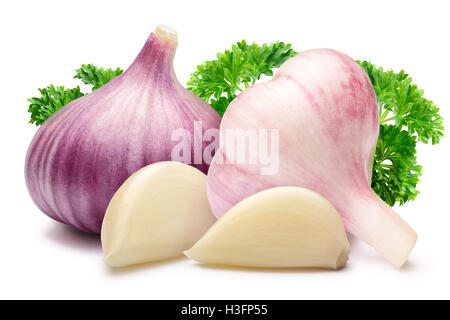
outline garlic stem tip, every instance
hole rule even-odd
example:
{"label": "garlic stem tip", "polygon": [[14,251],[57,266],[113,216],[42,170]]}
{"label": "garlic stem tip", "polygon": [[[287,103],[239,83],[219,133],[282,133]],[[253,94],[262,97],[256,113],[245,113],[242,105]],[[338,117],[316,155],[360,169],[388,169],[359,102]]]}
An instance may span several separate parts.
{"label": "garlic stem tip", "polygon": [[160,24],[156,26],[155,33],[156,38],[160,41],[164,43],[166,43],[172,46],[176,46],[178,44],[177,37],[177,31],[165,25],[161,24]]}

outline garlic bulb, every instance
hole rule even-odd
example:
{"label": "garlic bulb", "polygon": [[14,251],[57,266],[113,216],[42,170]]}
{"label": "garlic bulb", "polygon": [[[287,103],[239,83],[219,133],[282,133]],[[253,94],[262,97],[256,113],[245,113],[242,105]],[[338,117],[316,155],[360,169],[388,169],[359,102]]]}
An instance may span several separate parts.
{"label": "garlic bulb", "polygon": [[[99,233],[106,208],[114,193],[129,176],[144,166],[159,161],[172,160],[173,148],[181,142],[173,139],[173,132],[181,132],[193,155],[195,123],[200,124],[201,134],[210,129],[217,129],[221,120],[219,115],[205,102],[181,86],[175,76],[172,64],[177,44],[177,33],[166,26],[158,26],[155,32],[151,34],[143,48],[130,67],[120,76],[112,80],[99,89],[66,105],[49,118],[40,128],[31,142],[26,159],[25,172],[26,181],[29,192],[34,201],[43,212],[54,219],[88,232]],[[206,174],[209,164],[203,161],[188,162]],[[209,144],[202,139],[200,145],[201,151]]]}
{"label": "garlic bulb", "polygon": [[[276,130],[279,134],[279,152],[273,154],[274,170],[264,175],[265,163],[259,159],[256,163],[229,161],[236,158],[235,150],[222,143],[212,162],[208,175],[208,197],[214,214],[219,217],[241,200],[259,191],[278,186],[297,186],[314,190],[330,201],[340,214],[347,230],[374,247],[383,257],[396,267],[403,265],[415,244],[417,235],[412,228],[374,193],[370,186],[374,151],[379,133],[379,109],[373,87],[365,71],[351,58],[340,52],[328,49],[317,49],[303,52],[286,61],[270,81],[259,83],[246,89],[230,104],[223,117],[221,125],[221,139],[225,138],[227,132],[239,130],[255,134],[265,129]],[[247,146],[234,148],[245,155],[252,150]]]}

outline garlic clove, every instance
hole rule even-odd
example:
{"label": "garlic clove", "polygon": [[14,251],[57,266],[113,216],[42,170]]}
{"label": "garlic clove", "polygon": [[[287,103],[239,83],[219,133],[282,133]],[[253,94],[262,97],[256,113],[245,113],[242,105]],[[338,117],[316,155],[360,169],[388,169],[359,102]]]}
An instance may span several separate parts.
{"label": "garlic clove", "polygon": [[340,269],[346,264],[350,250],[344,226],[339,215],[330,202],[314,191],[298,187],[277,187],[259,192],[243,200],[234,206],[214,224],[211,228],[190,250],[185,251],[185,255],[192,259],[207,264],[270,268],[293,268],[302,267]]}
{"label": "garlic clove", "polygon": [[168,161],[152,164],[138,171],[129,178],[125,182],[114,195],[107,209],[101,232],[101,239],[106,263],[113,267],[121,267],[136,264],[161,260],[182,256],[183,251],[191,247],[206,231],[216,220],[211,211],[206,194],[206,175],[197,169],[182,163]]}

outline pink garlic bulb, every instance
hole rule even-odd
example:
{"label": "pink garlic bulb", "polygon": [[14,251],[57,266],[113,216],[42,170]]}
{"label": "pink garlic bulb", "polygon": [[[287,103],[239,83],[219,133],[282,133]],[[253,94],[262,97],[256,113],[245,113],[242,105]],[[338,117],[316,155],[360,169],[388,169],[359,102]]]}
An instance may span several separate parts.
{"label": "pink garlic bulb", "polygon": [[[372,246],[387,260],[398,267],[404,264],[417,239],[416,232],[374,193],[370,186],[373,158],[379,132],[379,109],[373,87],[364,70],[347,55],[333,50],[319,49],[300,53],[283,64],[273,79],[250,87],[240,94],[229,106],[223,117],[220,135],[225,140],[226,131],[240,129],[247,132],[263,129],[274,129],[279,131],[279,168],[274,174],[261,174],[264,165],[260,161],[255,164],[232,162],[237,156],[222,142],[208,172],[208,197],[214,214],[219,217],[241,200],[261,190],[279,186],[295,186],[304,187],[318,192],[332,203],[340,214],[347,230]],[[248,146],[239,152],[249,154]]]}

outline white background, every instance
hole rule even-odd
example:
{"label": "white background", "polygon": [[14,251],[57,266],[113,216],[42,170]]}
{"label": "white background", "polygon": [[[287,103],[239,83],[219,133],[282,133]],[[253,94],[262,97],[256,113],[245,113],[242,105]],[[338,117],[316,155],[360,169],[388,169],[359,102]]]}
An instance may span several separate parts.
{"label": "white background", "polygon": [[226,270],[204,267],[185,259],[143,266],[118,272],[110,269],[103,262],[99,237],[84,234],[50,219],[40,212],[30,199],[24,184],[23,169],[26,149],[37,128],[28,123],[27,98],[37,95],[37,88],[51,83],[71,86],[79,83],[72,79],[74,69],[87,62],[107,67],[128,67],[157,23],[164,23],[178,30],[180,40],[174,67],[179,79],[184,84],[195,66],[243,38],[261,43],[279,40],[292,43],[297,50],[325,47],[341,50],[356,59],[368,59],[384,68],[405,69],[420,87],[426,89],[426,97],[436,101],[450,131],[449,64],[449,32],[448,1],[266,1],[109,1],[1,1],[0,8],[1,171],[0,250],[0,298],[81,298],[222,299],[411,298],[450,298],[450,248],[449,172],[450,140],[444,138],[439,146],[420,146],[418,160],[425,168],[419,187],[421,192],[416,201],[397,210],[418,232],[419,240],[406,266],[401,270],[394,269],[363,243],[353,239],[351,260],[346,268],[340,272],[320,271],[280,271]]}

